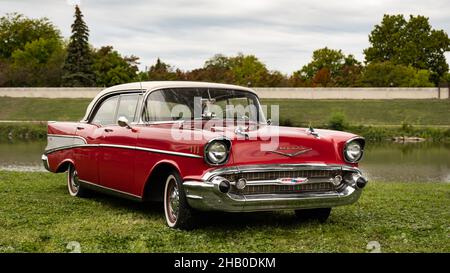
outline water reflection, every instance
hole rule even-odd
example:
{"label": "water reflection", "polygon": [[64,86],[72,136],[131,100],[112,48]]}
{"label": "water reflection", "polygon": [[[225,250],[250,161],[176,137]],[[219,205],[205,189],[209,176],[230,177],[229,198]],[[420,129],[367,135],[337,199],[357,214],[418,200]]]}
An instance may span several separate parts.
{"label": "water reflection", "polygon": [[361,169],[366,172],[371,180],[383,181],[430,182],[438,181],[439,182],[450,182],[450,144],[445,144],[422,142],[424,143],[407,143],[403,144],[395,143],[387,143],[368,145],[365,150],[365,156],[360,165]]}
{"label": "water reflection", "polygon": [[[393,143],[371,144],[369,143],[365,150],[365,156],[360,165],[361,169],[368,175],[371,181],[408,182],[450,182],[450,144],[422,143],[417,143],[403,144]],[[40,157],[46,145],[45,141],[37,142],[0,143],[0,170],[33,171],[45,171],[42,165]]]}
{"label": "water reflection", "polygon": [[0,143],[0,170],[27,171],[45,171],[45,170],[42,164],[41,157],[43,151],[46,145],[46,141],[36,141],[34,142],[26,142],[4,143]]}

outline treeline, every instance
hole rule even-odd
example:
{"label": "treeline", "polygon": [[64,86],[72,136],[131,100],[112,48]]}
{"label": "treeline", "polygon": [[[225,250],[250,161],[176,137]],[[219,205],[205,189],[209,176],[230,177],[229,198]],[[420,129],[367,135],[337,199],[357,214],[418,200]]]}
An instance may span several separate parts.
{"label": "treeline", "polygon": [[264,63],[253,55],[238,54],[234,56],[215,55],[204,63],[203,67],[187,71],[181,70],[159,59],[145,71],[138,71],[139,58],[135,56],[124,56],[109,46],[94,48],[88,43],[89,31],[83,19],[80,9],[75,7],[75,19],[72,25],[72,35],[68,41],[64,40],[57,28],[46,18],[34,19],[18,14],[8,14],[0,18],[0,86],[109,86],[133,81],[156,80],[186,80],[219,82],[262,87],[431,87],[450,80],[449,68],[444,53],[450,50],[450,39],[445,31],[433,29],[429,23],[429,19],[422,16],[410,16],[407,20],[401,15],[385,15],[380,24],[376,25],[369,36],[370,47],[364,50],[365,61],[361,62],[337,49],[323,48],[314,51],[310,62],[290,75],[268,69]]}

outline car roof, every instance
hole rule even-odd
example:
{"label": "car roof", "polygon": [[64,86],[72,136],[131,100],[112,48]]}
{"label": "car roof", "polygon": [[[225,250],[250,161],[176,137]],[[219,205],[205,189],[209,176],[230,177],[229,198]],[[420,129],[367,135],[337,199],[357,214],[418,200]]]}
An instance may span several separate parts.
{"label": "car roof", "polygon": [[206,88],[227,89],[240,90],[250,92],[256,94],[252,89],[245,87],[234,85],[227,84],[206,82],[184,81],[145,81],[141,82],[136,82],[117,85],[107,88],[98,93],[95,97],[91,102],[86,110],[85,117],[81,120],[86,122],[90,113],[93,109],[99,99],[110,94],[115,93],[119,91],[134,90],[141,90],[144,92],[156,90],[160,89],[175,88]]}

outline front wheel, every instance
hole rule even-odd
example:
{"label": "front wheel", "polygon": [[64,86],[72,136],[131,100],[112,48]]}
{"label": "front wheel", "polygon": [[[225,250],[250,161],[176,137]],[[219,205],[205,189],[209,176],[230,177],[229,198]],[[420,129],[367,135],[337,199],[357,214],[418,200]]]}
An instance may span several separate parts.
{"label": "front wheel", "polygon": [[319,208],[315,209],[307,209],[295,210],[295,214],[298,219],[303,220],[317,220],[322,223],[326,221],[329,217],[331,212],[331,208]]}
{"label": "front wheel", "polygon": [[164,194],[164,203],[165,217],[167,225],[172,228],[187,229],[192,229],[194,226],[194,211],[189,207],[185,193],[182,186],[182,182],[180,177],[177,172],[174,171],[169,173],[169,174],[166,178]]}

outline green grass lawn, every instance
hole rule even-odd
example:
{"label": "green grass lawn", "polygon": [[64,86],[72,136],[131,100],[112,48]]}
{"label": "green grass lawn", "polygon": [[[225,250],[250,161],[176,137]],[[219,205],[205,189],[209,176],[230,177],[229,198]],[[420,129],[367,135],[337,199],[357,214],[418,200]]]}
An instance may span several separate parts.
{"label": "green grass lawn", "polygon": [[0,97],[0,120],[29,121],[47,121],[51,120],[62,121],[78,121],[84,116],[87,106],[90,103],[91,99],[57,99],[35,98],[20,98]]}
{"label": "green grass lawn", "polygon": [[[302,125],[311,123],[316,127],[327,123],[330,116],[333,112],[344,112],[350,125],[399,125],[405,122],[416,125],[450,125],[450,100],[270,100],[264,99],[261,103],[269,105],[275,104],[280,105],[280,116],[283,120],[290,119],[294,125]],[[0,97],[0,120],[32,120],[45,121],[49,120],[68,121],[76,121],[82,118],[90,99],[55,99],[33,98],[16,98]]]}
{"label": "green grass lawn", "polygon": [[98,194],[86,199],[70,197],[66,191],[64,174],[4,172],[0,172],[0,252],[68,252],[67,245],[72,241],[80,242],[81,252],[368,252],[367,244],[372,241],[380,242],[382,252],[450,252],[450,185],[442,183],[370,183],[359,202],[353,205],[334,209],[328,223],[308,222],[302,223],[297,221],[292,212],[238,214],[210,213],[204,216],[202,223],[198,229],[190,231],[173,230],[165,226],[162,207],[157,204],[141,204]]}
{"label": "green grass lawn", "polygon": [[290,119],[294,125],[307,124],[311,123],[315,126],[319,126],[327,123],[331,114],[337,112],[343,112],[351,125],[398,125],[405,122],[410,124],[419,125],[450,125],[450,100],[286,100],[275,99],[271,100],[262,100],[262,103],[270,105],[275,104],[280,105],[280,115],[281,119]]}

